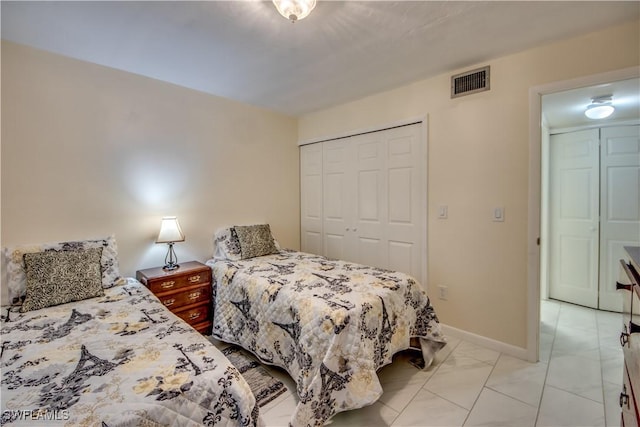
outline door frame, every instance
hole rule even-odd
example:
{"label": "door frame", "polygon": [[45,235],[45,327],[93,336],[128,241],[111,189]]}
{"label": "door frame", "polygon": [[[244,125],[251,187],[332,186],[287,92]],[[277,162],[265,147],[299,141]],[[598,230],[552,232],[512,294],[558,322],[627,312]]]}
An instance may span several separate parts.
{"label": "door frame", "polygon": [[527,340],[526,357],[528,361],[535,362],[539,360],[540,309],[541,290],[540,249],[539,240],[542,236],[541,232],[542,182],[542,138],[546,137],[543,132],[544,124],[542,120],[542,96],[547,94],[616,81],[640,77],[640,67],[630,67],[622,69],[536,86],[529,88],[529,175],[528,194],[527,261]]}

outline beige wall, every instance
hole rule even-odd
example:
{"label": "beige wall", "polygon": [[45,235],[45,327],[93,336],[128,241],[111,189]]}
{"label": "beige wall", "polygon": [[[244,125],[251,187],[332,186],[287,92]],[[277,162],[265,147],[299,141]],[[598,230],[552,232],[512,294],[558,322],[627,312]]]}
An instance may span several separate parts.
{"label": "beige wall", "polygon": [[299,201],[297,131],[297,119],[131,74],[2,41],[2,99],[1,214],[2,246],[89,238],[116,234],[122,274],[134,275],[136,269],[162,265],[167,246],[154,244],[162,215],[177,215],[187,240],[174,246],[180,260],[207,260],[213,251],[212,236],[217,227],[266,221],[271,224],[275,236],[284,247],[299,248]]}
{"label": "beige wall", "polygon": [[[527,252],[529,129],[529,89],[537,85],[639,65],[640,42],[638,22],[470,66],[459,70],[302,117],[299,122],[299,140],[303,142],[428,115],[428,281],[427,286],[441,321],[450,326],[521,348],[527,347]],[[484,65],[491,65],[491,91],[450,100],[450,75]],[[492,209],[498,206],[505,207],[505,222],[492,222]],[[437,299],[436,285],[449,286],[449,297],[447,301]],[[448,205],[448,220],[437,220],[437,207],[440,203]]]}

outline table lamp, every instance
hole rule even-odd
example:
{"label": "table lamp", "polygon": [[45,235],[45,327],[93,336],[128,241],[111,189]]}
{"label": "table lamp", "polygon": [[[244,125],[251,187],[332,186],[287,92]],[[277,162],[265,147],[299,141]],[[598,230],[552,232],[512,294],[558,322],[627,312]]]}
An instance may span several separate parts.
{"label": "table lamp", "polygon": [[174,242],[181,242],[185,240],[185,237],[175,216],[168,217],[163,217],[162,219],[160,231],[156,240],[156,243],[167,243],[169,247],[165,260],[165,264],[162,269],[170,271],[176,269],[180,266],[177,263],[177,257],[173,248]]}

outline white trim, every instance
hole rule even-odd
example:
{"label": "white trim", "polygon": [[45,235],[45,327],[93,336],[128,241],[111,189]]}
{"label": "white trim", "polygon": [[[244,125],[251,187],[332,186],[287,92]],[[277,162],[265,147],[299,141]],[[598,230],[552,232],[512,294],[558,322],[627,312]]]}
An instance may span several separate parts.
{"label": "white trim", "polygon": [[418,116],[420,117],[411,118],[389,123],[382,125],[371,126],[350,131],[335,134],[322,137],[318,137],[303,141],[298,141],[298,146],[306,145],[321,142],[348,137],[360,134],[379,131],[390,128],[408,125],[421,122],[426,124],[426,116]]}
{"label": "white trim", "polygon": [[541,168],[541,127],[542,123],[541,112],[541,95],[532,88],[529,93],[530,108],[529,127],[530,138],[529,143],[529,167],[528,200],[527,249],[527,296],[526,355],[525,359],[531,362],[538,362],[539,354],[540,292],[540,282],[539,278],[540,268],[540,247],[537,242],[540,237]]}
{"label": "white trim", "polygon": [[558,134],[567,133],[589,129],[597,129],[617,126],[621,126],[640,125],[640,119],[633,119],[630,120],[609,121],[605,123],[598,123],[580,126],[577,126],[565,128],[550,128],[548,132],[552,135]]}
{"label": "white trim", "polygon": [[428,219],[429,215],[428,194],[428,134],[428,115],[424,115],[421,120],[420,144],[423,151],[422,154],[422,164],[420,168],[422,174],[421,181],[424,186],[422,193],[422,199],[421,201],[423,217],[422,259],[423,261],[421,274],[423,275],[420,283],[424,290],[427,290],[428,276]]}
{"label": "white trim", "polygon": [[541,85],[530,88],[529,93],[529,178],[528,201],[528,246],[527,319],[527,338],[526,359],[530,361],[537,361],[539,357],[540,290],[540,249],[536,241],[540,237],[541,179],[541,127],[542,123],[541,110],[541,97],[546,94],[563,91],[621,80],[640,77],[640,67],[635,66],[628,68]]}
{"label": "white trim", "polygon": [[521,359],[527,359],[527,349],[515,346],[476,334],[443,324],[441,324],[441,328],[444,335],[461,339],[481,346],[499,352]]}

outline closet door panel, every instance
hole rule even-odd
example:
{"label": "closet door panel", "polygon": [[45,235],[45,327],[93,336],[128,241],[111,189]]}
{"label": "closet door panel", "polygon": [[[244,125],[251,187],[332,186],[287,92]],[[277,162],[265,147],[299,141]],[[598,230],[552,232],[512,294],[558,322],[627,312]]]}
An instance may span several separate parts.
{"label": "closet door panel", "polygon": [[594,308],[598,306],[598,247],[599,225],[599,132],[597,128],[583,131],[552,135],[550,139],[549,186],[550,207],[549,224],[549,297],[556,299]]}
{"label": "closet door panel", "polygon": [[600,138],[601,149],[600,154],[600,249],[599,308],[612,311],[620,311],[621,303],[621,296],[615,285],[619,268],[619,259],[624,258],[624,246],[635,246],[640,244],[640,125],[602,128]]}
{"label": "closet door panel", "polygon": [[387,254],[389,267],[412,275],[419,279],[422,273],[421,252],[423,233],[421,214],[421,207],[423,203],[421,189],[425,187],[422,183],[421,162],[423,154],[420,143],[420,125],[413,125],[389,130],[385,135],[387,150],[387,216],[386,233],[388,237]]}
{"label": "closet door panel", "polygon": [[322,169],[323,161],[322,144],[314,144],[300,147],[301,213],[301,251],[317,254],[323,254],[323,215],[322,210],[323,206],[322,195],[323,178]]}
{"label": "closet door panel", "polygon": [[325,256],[350,261],[357,261],[354,255],[354,244],[352,240],[352,207],[354,195],[353,182],[355,174],[352,168],[353,150],[341,140],[323,142],[323,223]]}
{"label": "closet door panel", "polygon": [[414,264],[417,257],[415,253],[417,249],[415,244],[409,242],[405,242],[390,240],[388,243],[388,252],[389,256],[388,267],[389,269],[404,272],[410,274],[419,279],[420,275],[410,272],[419,270],[419,267]]}
{"label": "closet door panel", "polygon": [[353,220],[351,230],[355,244],[355,259],[359,263],[381,267],[386,267],[385,241],[386,237],[384,227],[386,221],[384,209],[385,203],[385,175],[386,161],[383,140],[380,132],[354,136],[349,143],[354,152],[354,162],[352,166],[356,174],[354,193],[355,193],[352,215]]}

